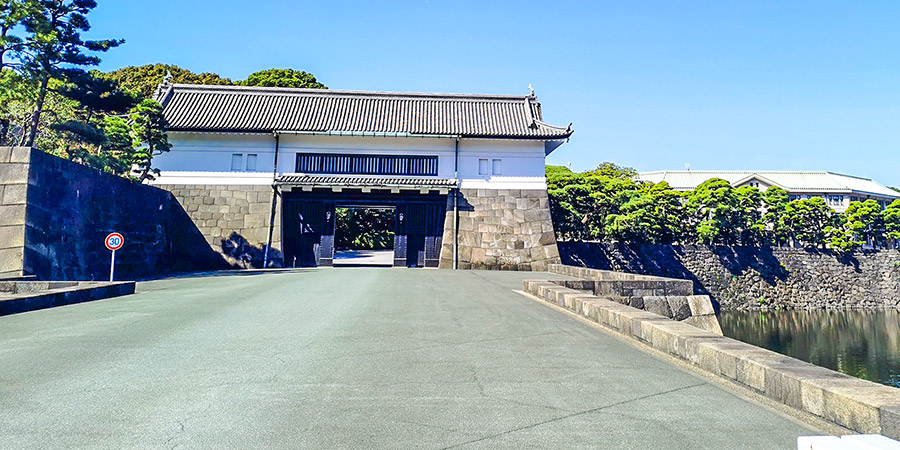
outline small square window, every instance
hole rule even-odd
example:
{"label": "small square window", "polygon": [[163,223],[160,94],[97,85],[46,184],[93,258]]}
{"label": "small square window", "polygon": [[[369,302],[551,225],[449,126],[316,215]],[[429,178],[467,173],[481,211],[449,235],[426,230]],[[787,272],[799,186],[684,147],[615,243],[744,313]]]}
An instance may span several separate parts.
{"label": "small square window", "polygon": [[248,154],[247,157],[246,166],[246,170],[252,172],[252,171],[256,171],[257,167],[257,154]]}
{"label": "small square window", "polygon": [[242,154],[233,154],[232,157],[231,166],[231,170],[234,171],[241,171],[243,166],[242,161]]}
{"label": "small square window", "polygon": [[489,173],[489,160],[487,159],[479,159],[479,163],[478,174],[481,175],[488,175]]}
{"label": "small square window", "polygon": [[492,175],[501,175],[502,173],[502,169],[501,160],[499,159],[493,159],[492,162]]}

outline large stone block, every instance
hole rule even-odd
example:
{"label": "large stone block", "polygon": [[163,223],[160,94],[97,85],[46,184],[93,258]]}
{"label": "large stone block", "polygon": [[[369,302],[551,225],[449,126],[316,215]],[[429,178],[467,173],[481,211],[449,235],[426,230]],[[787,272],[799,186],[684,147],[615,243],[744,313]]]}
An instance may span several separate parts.
{"label": "large stone block", "polygon": [[20,247],[13,248],[0,248],[0,273],[15,273],[19,274],[23,271],[24,248]]}
{"label": "large stone block", "polygon": [[9,163],[7,164],[0,164],[0,184],[6,185],[13,184],[28,184],[28,164],[15,164]]}
{"label": "large stone block", "polygon": [[686,319],[692,315],[687,296],[667,296],[666,298],[671,314],[671,318],[680,321]]}
{"label": "large stone block", "polygon": [[887,405],[880,408],[881,433],[890,438],[900,440],[900,404],[896,405]]}
{"label": "large stone block", "polygon": [[671,318],[673,315],[666,297],[662,296],[643,296],[643,309],[658,315]]}
{"label": "large stone block", "polygon": [[25,237],[25,226],[21,225],[12,225],[8,226],[0,226],[0,248],[12,248],[23,247],[25,243],[24,239]]}
{"label": "large stone block", "polygon": [[24,226],[25,220],[26,205],[22,204],[17,205],[0,205],[0,226],[6,226],[19,225]]}
{"label": "large stone block", "polygon": [[13,147],[10,152],[9,161],[11,163],[22,163],[26,164],[30,163],[31,159],[31,155],[32,149],[28,147]]}

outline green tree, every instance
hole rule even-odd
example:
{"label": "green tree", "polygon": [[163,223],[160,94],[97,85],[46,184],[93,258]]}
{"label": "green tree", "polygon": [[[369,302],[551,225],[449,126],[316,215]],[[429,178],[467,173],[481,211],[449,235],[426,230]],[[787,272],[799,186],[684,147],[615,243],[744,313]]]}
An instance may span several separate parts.
{"label": "green tree", "polygon": [[394,225],[395,211],[391,209],[363,208],[335,208],[335,248],[342,250],[384,250],[393,248],[394,242]]}
{"label": "green tree", "polygon": [[602,176],[613,178],[635,180],[638,174],[634,168],[620,166],[611,162],[602,162],[596,169],[584,173],[587,175]]}
{"label": "green tree", "polygon": [[783,221],[791,236],[794,240],[804,246],[811,247],[820,247],[825,245],[826,239],[826,228],[833,225],[834,212],[821,197],[814,197],[807,199],[800,199],[789,202],[785,209]]}
{"label": "green tree", "polygon": [[231,80],[212,73],[202,73],[198,74],[174,65],[160,64],[151,64],[153,65],[133,66],[126,67],[104,74],[108,78],[118,81],[123,89],[139,94],[143,98],[151,98],[168,73],[172,75],[171,82],[185,84],[230,85],[234,84]]}
{"label": "green tree", "polygon": [[702,183],[692,192],[688,195],[685,207],[688,230],[699,243],[721,245],[732,245],[738,243],[741,218],[741,201],[736,191],[727,180],[712,178]]}
{"label": "green tree", "polygon": [[38,84],[38,92],[34,110],[24,142],[24,146],[34,146],[51,78],[56,77],[65,78],[79,71],[73,67],[93,66],[99,63],[101,59],[85,52],[104,52],[123,43],[123,40],[84,40],[81,35],[91,28],[86,16],[96,5],[95,0],[38,0],[40,9],[24,20],[25,28],[30,35],[29,49],[23,58],[25,73]]}
{"label": "green tree", "polygon": [[291,69],[272,69],[256,72],[248,76],[248,78],[239,84],[246,86],[279,87],[299,88],[328,89],[325,85],[318,82],[313,75],[304,71],[298,71]]}
{"label": "green tree", "polygon": [[621,206],[621,214],[610,214],[605,221],[605,231],[608,237],[619,242],[646,242],[658,244],[670,244],[680,239],[683,233],[683,221],[682,194],[671,189],[667,183],[663,182],[654,185],[650,184],[642,185],[638,195],[633,196],[628,202]]}
{"label": "green tree", "polygon": [[10,145],[7,140],[11,121],[10,117],[11,103],[21,100],[22,93],[19,87],[25,81],[20,77],[6,68],[19,66],[11,57],[18,57],[27,46],[23,38],[15,33],[15,30],[24,26],[24,20],[35,12],[37,5],[35,0],[0,0],[0,145]]}
{"label": "green tree", "polygon": [[171,147],[165,131],[166,123],[162,113],[162,107],[157,101],[145,99],[132,109],[129,115],[131,123],[131,132],[137,147],[132,156],[132,161],[137,168],[138,174],[137,179],[141,182],[148,180],[153,180],[160,170],[152,168],[152,161],[154,157],[169,151]]}
{"label": "green tree", "polygon": [[762,218],[765,228],[765,233],[768,237],[767,242],[780,246],[786,243],[791,237],[791,231],[785,220],[787,206],[790,202],[789,197],[785,190],[776,186],[772,186],[767,189],[763,195],[763,204],[765,211]]}
{"label": "green tree", "polygon": [[14,34],[15,30],[23,27],[27,18],[35,13],[38,9],[38,2],[35,0],[0,0],[0,74],[9,67],[17,64],[6,56],[18,57],[20,53],[26,49],[28,45],[22,37]]}
{"label": "green tree", "polygon": [[766,225],[763,219],[762,209],[764,204],[763,195],[756,187],[744,185],[737,189],[736,193],[738,201],[737,222],[740,244],[747,246],[757,246],[769,243],[765,235],[766,229]]}
{"label": "green tree", "polygon": [[894,241],[900,240],[900,200],[894,200],[882,213],[882,218],[884,225],[887,239]]}
{"label": "green tree", "polygon": [[611,216],[620,213],[621,207],[638,194],[639,184],[626,177],[602,175],[598,170],[581,173],[575,173],[564,167],[548,166],[547,171],[548,192],[550,197],[551,214],[558,226],[554,227],[560,238],[601,240],[605,238],[606,225]]}
{"label": "green tree", "polygon": [[871,242],[875,245],[883,243],[885,231],[884,220],[880,204],[875,200],[870,199],[863,202],[851,202],[843,215],[845,219],[845,229],[853,236],[855,240],[864,243]]}

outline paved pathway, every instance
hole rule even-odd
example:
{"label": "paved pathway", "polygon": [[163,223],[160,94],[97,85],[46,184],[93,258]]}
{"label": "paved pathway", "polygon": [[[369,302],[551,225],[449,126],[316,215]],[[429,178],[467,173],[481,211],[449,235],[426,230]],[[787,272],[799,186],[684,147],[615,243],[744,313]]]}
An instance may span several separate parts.
{"label": "paved pathway", "polygon": [[365,265],[372,266],[392,266],[394,261],[394,250],[381,250],[377,251],[371,250],[345,250],[343,251],[335,251],[333,259],[333,263],[338,266],[342,265],[359,266]]}
{"label": "paved pathway", "polygon": [[0,318],[0,448],[441,448],[784,449],[795,448],[795,437],[811,431],[771,411],[751,403],[568,316],[512,292],[529,273],[349,268],[295,272],[187,278],[140,283],[137,295]]}

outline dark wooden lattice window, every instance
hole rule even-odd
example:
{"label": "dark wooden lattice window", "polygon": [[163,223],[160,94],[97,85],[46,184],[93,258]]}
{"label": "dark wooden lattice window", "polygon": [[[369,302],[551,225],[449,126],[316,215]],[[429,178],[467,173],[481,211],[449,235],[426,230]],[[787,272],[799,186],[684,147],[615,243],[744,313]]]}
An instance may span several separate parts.
{"label": "dark wooden lattice window", "polygon": [[330,174],[390,175],[405,176],[436,176],[438,172],[438,156],[386,155],[358,155],[336,154],[306,153],[298,153],[296,167],[297,173]]}

